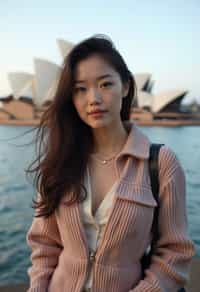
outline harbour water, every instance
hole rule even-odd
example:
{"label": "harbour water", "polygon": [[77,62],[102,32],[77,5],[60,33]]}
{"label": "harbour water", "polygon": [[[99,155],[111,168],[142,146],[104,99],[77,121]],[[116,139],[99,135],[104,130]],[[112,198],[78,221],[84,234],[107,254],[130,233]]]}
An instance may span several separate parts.
{"label": "harbour water", "polygon": [[[2,126],[1,124],[0,129],[0,286],[11,284],[28,282],[27,269],[30,265],[30,251],[26,243],[25,236],[33,217],[33,210],[31,207],[31,201],[35,194],[35,190],[25,176],[24,170],[34,157],[34,146],[32,143],[28,146],[22,146],[32,141],[33,132],[23,136],[24,132],[30,129],[30,127]],[[142,131],[148,135],[152,141],[166,144],[174,150],[181,162],[186,173],[187,191],[187,208],[189,229],[189,233],[196,246],[197,252],[196,256],[200,256],[200,184],[200,127],[180,127],[176,128],[148,127],[141,127]],[[21,137],[13,139],[16,135]]]}

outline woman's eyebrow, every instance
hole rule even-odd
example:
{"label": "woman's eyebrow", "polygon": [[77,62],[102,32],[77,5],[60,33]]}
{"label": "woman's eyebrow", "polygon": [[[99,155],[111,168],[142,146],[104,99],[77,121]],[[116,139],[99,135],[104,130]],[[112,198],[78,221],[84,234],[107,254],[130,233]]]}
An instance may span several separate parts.
{"label": "woman's eyebrow", "polygon": [[[97,81],[107,78],[113,77],[113,75],[109,74],[104,74],[106,75],[102,75],[96,78]],[[75,84],[80,83],[86,83],[86,80],[75,80]]]}
{"label": "woman's eyebrow", "polygon": [[110,77],[114,77],[110,74],[104,74],[106,75],[102,75],[97,78],[98,81],[102,79],[109,78]]}

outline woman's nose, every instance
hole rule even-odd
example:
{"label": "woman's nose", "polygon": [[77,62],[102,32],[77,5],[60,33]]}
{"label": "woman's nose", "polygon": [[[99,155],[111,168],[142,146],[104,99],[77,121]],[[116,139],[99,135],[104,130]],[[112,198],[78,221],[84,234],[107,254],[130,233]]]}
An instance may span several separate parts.
{"label": "woman's nose", "polygon": [[97,89],[92,89],[88,91],[88,99],[89,103],[100,103],[102,99],[102,97],[100,93]]}

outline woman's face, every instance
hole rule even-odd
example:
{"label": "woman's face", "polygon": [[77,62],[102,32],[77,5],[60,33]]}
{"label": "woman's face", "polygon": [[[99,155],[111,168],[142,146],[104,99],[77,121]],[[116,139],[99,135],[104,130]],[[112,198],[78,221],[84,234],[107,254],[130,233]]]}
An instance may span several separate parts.
{"label": "woman's face", "polygon": [[127,95],[128,91],[128,85],[125,86],[122,82],[120,76],[113,67],[108,64],[100,55],[93,55],[84,60],[80,61],[77,65],[75,73],[75,83],[74,87],[72,100],[78,114],[81,119],[89,126],[94,129],[109,126],[111,125],[116,126],[116,123],[121,123],[120,113],[122,102],[122,98]]}

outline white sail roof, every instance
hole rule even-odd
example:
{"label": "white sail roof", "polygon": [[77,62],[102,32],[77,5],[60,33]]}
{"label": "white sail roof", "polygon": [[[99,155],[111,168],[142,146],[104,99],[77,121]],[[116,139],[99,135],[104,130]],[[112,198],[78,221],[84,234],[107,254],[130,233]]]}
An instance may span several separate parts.
{"label": "white sail roof", "polygon": [[56,64],[44,59],[35,58],[34,61],[35,73],[35,77],[36,95],[35,100],[36,104],[41,105],[42,105],[47,94],[52,85],[59,77],[61,71],[61,67]]}
{"label": "white sail roof", "polygon": [[71,50],[73,48],[74,44],[68,41],[61,39],[57,39],[57,43],[60,51],[63,58],[65,58]]}
{"label": "white sail roof", "polygon": [[138,91],[143,90],[146,84],[150,79],[151,78],[151,74],[147,73],[137,73],[139,74],[134,74],[134,76],[136,83]]}
{"label": "white sail roof", "polygon": [[172,90],[164,92],[157,94],[159,95],[154,95],[152,101],[152,107],[151,107],[153,112],[155,113],[160,111],[169,104],[175,100],[179,97],[180,97],[186,94],[187,92],[187,90]]}
{"label": "white sail roof", "polygon": [[[12,91],[12,95],[13,93],[14,98],[19,98],[23,89],[24,88],[29,84],[31,84],[33,80],[34,76],[35,75],[25,72],[12,72],[8,73],[8,78]],[[30,91],[30,96],[28,95],[24,95],[31,98],[34,97]]]}
{"label": "white sail roof", "polygon": [[151,108],[153,96],[147,92],[143,91],[138,91],[137,95],[137,99],[138,105],[139,107],[143,107],[147,106]]}
{"label": "white sail roof", "polygon": [[52,101],[54,99],[58,83],[59,80],[57,79],[56,81],[55,79],[51,86],[48,90],[45,96],[44,95],[43,103],[47,101]]}
{"label": "white sail roof", "polygon": [[35,84],[35,78],[32,78],[32,80],[28,81],[24,86],[18,93],[19,94],[16,94],[15,98],[18,99],[21,97],[27,97],[33,100],[34,103],[36,93]]}

